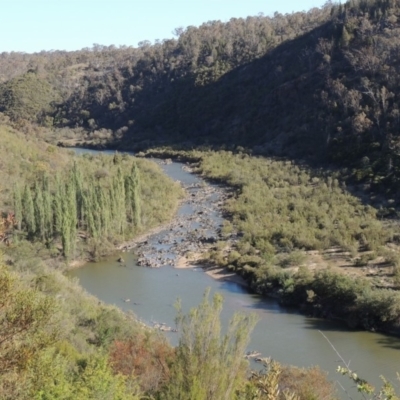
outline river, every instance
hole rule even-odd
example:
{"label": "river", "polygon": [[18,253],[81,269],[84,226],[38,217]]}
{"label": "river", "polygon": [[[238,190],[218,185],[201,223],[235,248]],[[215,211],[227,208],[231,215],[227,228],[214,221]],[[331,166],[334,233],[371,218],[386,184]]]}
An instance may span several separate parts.
{"label": "river", "polygon": [[[349,330],[341,323],[306,317],[294,310],[281,307],[274,299],[266,299],[248,292],[244,286],[224,280],[216,280],[207,275],[202,268],[186,269],[177,269],[170,265],[166,265],[160,268],[147,268],[138,265],[138,255],[133,252],[127,252],[112,256],[100,262],[90,263],[81,268],[69,272],[69,276],[78,278],[81,284],[87,291],[106,303],[114,304],[124,310],[134,312],[140,319],[149,324],[155,321],[173,327],[175,314],[174,304],[179,297],[185,310],[197,305],[207,287],[211,288],[211,293],[218,292],[224,296],[224,308],[221,316],[224,327],[235,311],[257,313],[259,321],[252,335],[249,349],[259,351],[264,357],[269,356],[283,363],[302,367],[319,366],[328,373],[329,379],[345,387],[354,398],[359,398],[350,381],[334,372],[341,361],[321,333],[322,331],[354,371],[374,385],[380,387],[381,382],[378,376],[383,375],[399,388],[400,384],[396,379],[396,371],[400,371],[400,339],[375,333]],[[186,186],[202,184],[201,178],[182,169],[182,163],[174,163],[167,165],[161,165],[167,175]],[[163,248],[159,239],[172,232],[163,231],[148,239],[148,247]],[[190,204],[184,204],[178,212],[178,218],[184,214],[195,213]],[[178,340],[178,333],[169,332],[165,333],[174,346]],[[222,215],[212,215],[218,225],[222,220]],[[164,250],[173,262],[173,250]],[[125,259],[125,265],[116,262],[120,255]],[[339,395],[344,398],[348,397],[339,387]]]}

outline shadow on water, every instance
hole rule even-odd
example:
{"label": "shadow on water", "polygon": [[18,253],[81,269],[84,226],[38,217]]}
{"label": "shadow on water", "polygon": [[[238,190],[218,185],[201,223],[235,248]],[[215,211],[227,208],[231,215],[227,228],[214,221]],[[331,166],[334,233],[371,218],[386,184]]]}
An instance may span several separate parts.
{"label": "shadow on water", "polygon": [[378,344],[384,347],[396,350],[400,350],[400,340],[398,337],[392,336],[383,336],[385,337],[380,337],[377,341]]}

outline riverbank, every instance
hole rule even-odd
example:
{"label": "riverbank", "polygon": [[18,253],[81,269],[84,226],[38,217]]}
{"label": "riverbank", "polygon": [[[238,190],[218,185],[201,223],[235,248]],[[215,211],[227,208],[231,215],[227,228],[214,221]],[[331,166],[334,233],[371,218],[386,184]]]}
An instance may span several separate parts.
{"label": "riverbank", "polygon": [[[220,185],[210,185],[200,181],[194,184],[182,185],[186,195],[179,203],[179,209],[186,210],[180,215],[175,215],[171,220],[136,237],[118,244],[114,249],[116,257],[120,257],[123,264],[123,256],[118,256],[119,252],[135,250],[139,257],[138,261],[139,265],[153,268],[170,265],[177,269],[188,268],[202,268],[206,274],[218,281],[234,282],[244,287],[249,288],[248,284],[240,275],[211,263],[207,260],[207,256],[213,251],[217,250],[216,244],[222,239],[221,230],[223,219],[223,206],[231,194],[227,187]],[[68,267],[68,271],[85,265],[90,259],[73,260]],[[193,173],[192,167],[183,163],[180,167],[183,171]],[[229,240],[229,246],[234,246],[237,239],[234,234]],[[158,161],[159,166],[168,165],[170,162]]]}
{"label": "riverbank", "polygon": [[[78,157],[68,152],[75,169],[80,171],[75,173],[82,181],[75,190],[77,199],[75,204],[85,204],[82,199],[86,199],[85,194],[89,193],[93,205],[82,212],[81,208],[72,210],[77,213],[75,230],[68,248],[61,239],[61,235],[55,235],[52,245],[59,253],[53,255],[51,264],[59,263],[58,267],[64,268],[67,260],[68,264],[67,269],[79,268],[87,262],[98,260],[121,250],[125,251],[146,236],[156,233],[169,221],[173,218],[184,194],[181,186],[165,175],[157,164],[148,160],[134,158],[127,154],[99,155],[91,151],[83,157]],[[84,154],[86,150],[74,149],[77,154]],[[68,181],[68,177],[63,177],[64,181]],[[132,194],[133,185],[136,192]],[[134,239],[126,241],[126,237]]]}
{"label": "riverbank", "polygon": [[[192,216],[185,212],[174,220],[139,238],[125,244],[123,251],[136,247],[139,257],[139,265],[150,267],[173,266],[183,257],[189,259],[193,258],[193,254],[206,254],[205,261],[214,265],[208,272],[219,280],[239,281],[256,293],[277,299],[281,304],[298,308],[305,314],[328,319],[339,319],[346,322],[349,327],[389,333],[398,332],[397,307],[400,303],[399,294],[383,289],[377,289],[372,286],[358,274],[356,280],[348,272],[352,270],[347,263],[342,269],[339,265],[332,268],[332,261],[326,261],[321,252],[296,250],[270,256],[271,245],[260,240],[271,232],[267,227],[263,231],[260,226],[254,234],[254,225],[245,224],[237,212],[238,196],[242,193],[249,179],[257,180],[257,174],[252,173],[252,178],[247,175],[247,163],[258,169],[264,161],[243,157],[228,156],[225,164],[244,163],[243,168],[232,167],[227,177],[216,171],[216,165],[207,165],[208,161],[202,161],[200,152],[190,153],[153,152],[147,155],[197,162],[194,164],[182,164],[178,167],[190,173],[201,172],[204,177],[219,181],[219,186],[199,182],[195,185],[185,185],[189,195],[182,204],[183,209],[194,205]],[[340,190],[332,189],[336,195],[345,200],[359,213],[357,202],[342,195]],[[256,213],[258,209],[246,211],[246,200],[240,212],[245,216],[247,212],[254,213],[252,219],[262,220],[263,216]],[[299,169],[299,177],[291,177],[283,179],[305,179],[305,174]],[[219,215],[219,223],[215,225],[211,216],[214,212]],[[227,209],[230,213],[229,222],[221,217]],[[295,240],[300,241],[308,234],[300,232]],[[214,200],[205,207],[201,206],[216,193]],[[156,243],[149,243],[152,233],[157,236]],[[255,187],[251,195],[256,198],[260,196]],[[218,155],[202,155],[206,158],[217,159]],[[270,189],[262,190],[268,199]],[[281,169],[287,169],[286,164],[278,164]],[[266,169],[270,168],[271,161],[266,161]],[[333,255],[340,258],[343,251]],[[170,161],[160,162],[167,167]],[[260,203],[258,207],[262,210],[264,206]],[[248,240],[254,235],[253,243]],[[252,202],[253,198],[248,198],[247,202]],[[312,180],[312,189],[316,181]],[[284,180],[281,185],[287,186]]]}
{"label": "riverbank", "polygon": [[[340,352],[357,361],[356,364],[361,366],[374,365],[367,374],[363,368],[358,371],[369,380],[376,375],[377,370],[389,377],[397,364],[395,353],[387,348],[384,336],[357,331],[349,331],[344,324],[300,316],[297,310],[282,307],[276,299],[269,300],[270,295],[279,292],[269,291],[260,296],[255,295],[251,291],[228,281],[212,279],[197,264],[204,258],[194,251],[187,252],[187,244],[180,242],[188,235],[189,245],[193,240],[189,232],[199,228],[195,220],[204,214],[196,214],[203,209],[192,208],[192,204],[182,202],[177,217],[183,216],[189,225],[183,224],[185,232],[178,235],[168,229],[157,232],[156,236],[144,238],[137,250],[146,249],[154,254],[154,266],[159,267],[164,262],[165,268],[138,268],[136,252],[127,252],[121,256],[126,260],[124,264],[118,263],[115,257],[105,261],[89,265],[85,268],[76,271],[72,276],[78,277],[82,286],[102,300],[117,305],[125,311],[133,312],[150,325],[155,321],[162,327],[174,327],[175,310],[174,305],[178,297],[187,310],[197,305],[206,287],[211,287],[211,291],[222,293],[225,299],[223,321],[227,321],[229,316],[236,312],[255,311],[261,318],[250,347],[285,363],[304,366],[311,365],[319,365],[324,369],[331,371],[332,379],[337,379],[334,372],[338,363],[317,330],[327,331],[327,335]],[[223,210],[232,200],[232,192],[228,191],[226,201],[220,205],[221,214],[217,214],[218,222],[215,226],[218,234],[217,242],[207,244],[206,256],[219,251],[233,251],[226,242],[222,243],[227,238],[226,219],[230,217],[223,214]],[[195,193],[202,179],[196,174],[188,173],[181,163],[163,164],[164,171],[176,180],[180,180]],[[174,239],[185,253],[181,257],[171,258],[168,250],[175,246]],[[380,355],[386,360],[384,366],[374,364],[378,349]],[[233,250],[243,238],[232,231],[230,235],[234,236]],[[172,343],[177,343],[177,334],[166,332]],[[189,266],[194,264],[195,268],[178,269],[177,266]],[[216,187],[225,191],[225,186],[221,185]],[[389,359],[394,361],[389,367],[387,363]],[[188,215],[193,215],[193,219],[188,221]],[[177,221],[175,227],[182,230]],[[202,184],[203,188],[214,185]],[[191,194],[186,200],[190,202]]]}
{"label": "riverbank", "polygon": [[209,276],[218,281],[225,282],[230,282],[235,283],[245,288],[250,289],[248,283],[242,277],[226,268],[220,267],[213,265],[205,265],[205,263],[208,264],[204,259],[203,261],[200,254],[196,254],[195,256],[190,259],[184,256],[179,258],[175,265],[175,269],[181,269],[202,268],[205,273]]}
{"label": "riverbank", "polygon": [[[204,256],[216,249],[217,244],[221,239],[221,229],[223,225],[223,205],[231,194],[225,187],[218,185],[209,185],[193,175],[194,182],[181,182],[187,196],[181,202],[178,214],[171,222],[154,231],[153,235],[146,235],[140,240],[133,241],[127,245],[126,250],[134,248],[138,255],[138,265],[155,268],[170,265],[176,268],[186,268],[192,265],[204,264]],[[182,164],[178,167],[184,172],[192,173],[188,165]],[[169,168],[167,163],[164,168]]]}
{"label": "riverbank", "polygon": [[[209,260],[219,267],[235,272],[245,280],[252,291],[267,297],[275,297],[282,305],[294,307],[311,316],[344,321],[352,329],[361,329],[399,335],[400,293],[395,291],[396,279],[397,246],[395,241],[389,246],[385,241],[397,236],[389,225],[383,225],[373,208],[364,206],[359,200],[342,188],[339,182],[331,177],[295,165],[286,161],[250,157],[246,154],[227,152],[161,150],[151,150],[143,156],[170,158],[191,163],[192,171],[211,181],[233,189],[232,197],[224,206],[228,217],[224,227],[224,234],[209,255]],[[226,250],[224,242],[236,236],[231,232],[240,232],[240,238]]]}

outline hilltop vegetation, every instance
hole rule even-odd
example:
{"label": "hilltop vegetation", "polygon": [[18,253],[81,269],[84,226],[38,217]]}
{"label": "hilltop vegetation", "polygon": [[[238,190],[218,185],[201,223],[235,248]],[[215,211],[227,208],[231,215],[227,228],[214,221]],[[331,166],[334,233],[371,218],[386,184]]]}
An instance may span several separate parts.
{"label": "hilltop vegetation", "polygon": [[[138,48],[126,47],[119,48],[96,45],[92,48],[74,52],[43,52],[36,54],[3,53],[0,57],[1,94],[1,110],[13,119],[38,121],[47,126],[81,128],[77,136],[87,133],[89,138],[106,138],[109,145],[136,148],[146,147],[152,142],[168,141],[193,146],[207,142],[230,147],[245,146],[260,154],[283,155],[322,163],[328,161],[347,168],[346,176],[371,184],[381,190],[388,187],[395,198],[398,172],[398,59],[396,55],[399,27],[399,4],[393,0],[352,0],[342,5],[329,2],[322,8],[301,13],[233,19],[226,23],[211,21],[199,27],[176,28],[176,38],[152,44],[143,40]],[[29,101],[14,101],[22,85],[40,97],[33,110]],[[50,84],[52,91],[44,90]],[[43,89],[34,90],[38,85]]]}

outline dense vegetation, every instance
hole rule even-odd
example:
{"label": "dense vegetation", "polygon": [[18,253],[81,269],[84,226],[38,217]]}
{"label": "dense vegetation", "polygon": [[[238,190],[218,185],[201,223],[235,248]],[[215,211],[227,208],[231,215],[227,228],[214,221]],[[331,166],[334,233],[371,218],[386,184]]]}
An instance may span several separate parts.
{"label": "dense vegetation", "polygon": [[397,225],[379,219],[378,211],[349,193],[333,174],[297,165],[291,162],[254,157],[244,153],[235,154],[225,151],[195,151],[185,152],[168,149],[151,150],[149,154],[191,160],[199,173],[214,181],[225,183],[234,188],[233,196],[226,202],[225,209],[227,219],[221,229],[221,240],[208,255],[212,262],[236,272],[244,277],[256,292],[276,297],[284,304],[303,308],[305,312],[319,317],[340,318],[346,321],[349,326],[398,333],[400,328],[400,295],[396,290],[399,284],[399,266]]}
{"label": "dense vegetation", "polygon": [[[183,334],[179,345],[175,351],[166,343],[165,339],[116,309],[99,303],[98,300],[83,293],[79,286],[44,265],[40,259],[31,260],[28,269],[25,264],[27,259],[15,259],[14,268],[20,272],[11,272],[1,262],[0,273],[0,321],[0,398],[5,399],[111,399],[120,400],[153,398],[202,400],[219,398],[264,399],[263,388],[274,388],[278,379],[283,388],[299,394],[299,399],[308,399],[321,393],[334,400],[334,389],[326,380],[326,375],[314,368],[309,370],[291,369],[274,364],[273,374],[260,374],[264,382],[248,381],[245,372],[247,367],[242,354],[255,318],[236,315],[231,331],[221,338],[219,327],[219,314],[221,310],[221,298],[216,296],[211,304],[206,296],[199,307],[186,316],[180,315],[179,324]],[[292,373],[299,377],[295,386],[289,379]],[[208,387],[210,375],[217,384]],[[318,379],[319,387],[312,386],[314,379]],[[218,382],[225,382],[226,386],[220,386]]]}
{"label": "dense vegetation", "polygon": [[327,160],[348,168],[347,175],[380,188],[390,188],[396,202],[398,167],[398,71],[397,45],[399,4],[393,0],[351,0],[341,6],[328,1],[323,8],[301,13],[233,19],[226,23],[211,21],[199,27],[176,28],[176,38],[152,44],[143,40],[138,48],[95,45],[91,48],[73,52],[43,52],[35,54],[2,53],[0,57],[0,110],[21,126],[32,120],[49,127],[78,127],[77,136],[101,140],[108,139],[109,144],[141,148],[153,141],[172,141],[191,146],[207,142],[234,147],[242,145],[262,154],[275,154],[323,162]]}
{"label": "dense vegetation", "polygon": [[[142,149],[169,141],[181,150],[208,145],[232,151],[168,151],[168,155],[180,155],[197,162],[198,172],[211,179],[226,183],[234,189],[234,195],[226,204],[227,221],[221,230],[222,239],[209,254],[209,260],[243,275],[257,292],[276,296],[287,305],[296,305],[313,315],[346,319],[350,326],[399,332],[400,296],[396,290],[400,282],[399,235],[393,222],[382,217],[398,218],[399,193],[399,60],[400,4],[394,0],[351,0],[342,5],[329,2],[308,12],[208,22],[199,27],[176,28],[176,38],[154,43],[142,41],[138,48],[95,45],[76,52],[2,53],[0,59],[0,239],[5,255],[0,267],[0,397],[6,399],[138,399],[146,396],[161,399],[334,399],[334,392],[319,369],[301,370],[269,362],[266,371],[247,376],[243,353],[253,322],[252,316],[235,316],[228,334],[221,337],[219,323],[221,300],[217,295],[210,304],[208,298],[187,316],[178,314],[177,323],[182,334],[176,349],[130,317],[87,296],[54,268],[77,259],[95,258],[113,250],[119,243],[171,218],[182,192],[150,162],[124,155],[79,157],[41,140],[71,144],[78,142],[124,149]],[[371,393],[371,388],[347,367],[340,370],[366,392]],[[364,183],[361,201],[347,191],[346,184]],[[398,398],[387,383],[377,398]],[[350,265],[345,268],[330,257],[332,250]],[[266,159],[270,156],[285,156],[285,160]]]}
{"label": "dense vegetation", "polygon": [[6,157],[2,160],[2,207],[3,211],[14,214],[14,222],[7,229],[7,239],[20,247],[26,240],[39,242],[46,246],[54,257],[62,255],[71,261],[75,259],[95,258],[113,251],[116,245],[171,218],[176,209],[178,201],[182,194],[182,189],[162,174],[156,165],[146,160],[135,160],[132,156],[117,154],[96,156],[88,154],[79,157],[50,145],[46,145],[46,150],[41,150],[39,141],[31,140],[27,142],[25,137],[3,125],[1,128],[0,145]]}

